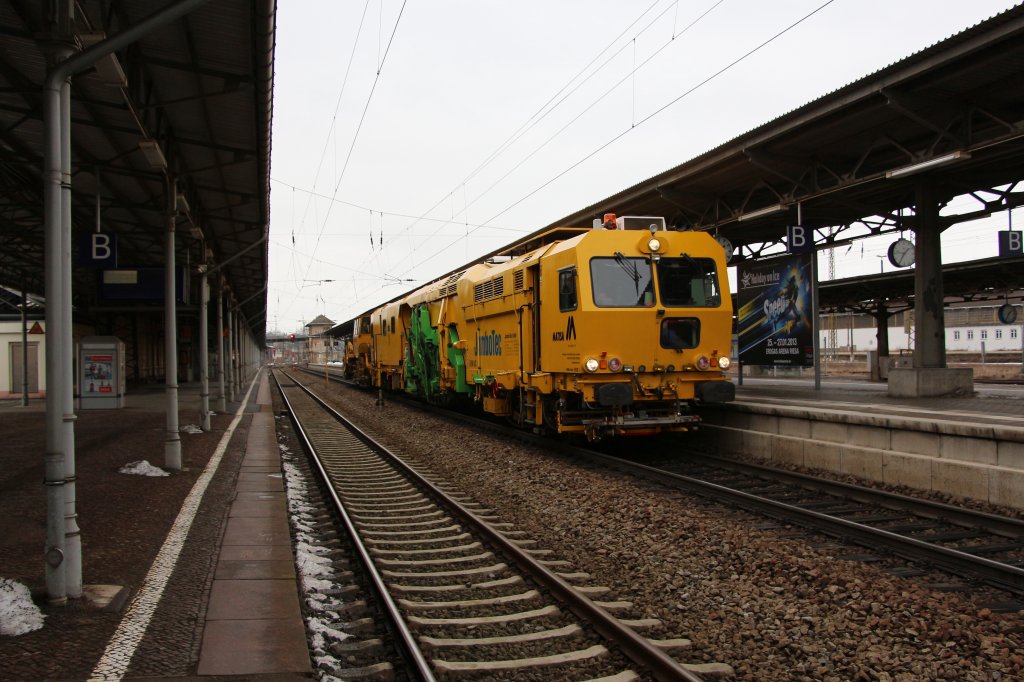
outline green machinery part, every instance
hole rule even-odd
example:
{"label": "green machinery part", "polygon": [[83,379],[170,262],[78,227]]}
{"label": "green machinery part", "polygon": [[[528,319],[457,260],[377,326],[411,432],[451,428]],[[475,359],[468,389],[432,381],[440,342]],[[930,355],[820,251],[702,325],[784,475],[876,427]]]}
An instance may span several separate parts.
{"label": "green machinery part", "polygon": [[[440,339],[438,329],[431,324],[430,310],[427,304],[421,304],[412,309],[406,354],[405,366],[406,370],[406,392],[416,395],[433,402],[439,402],[449,397],[441,395],[440,381],[441,371]],[[464,350],[456,346],[459,340],[457,329],[454,325],[449,325],[447,329],[446,352],[448,361],[454,370],[455,376],[455,393],[469,395],[474,391],[466,382],[466,368]]]}
{"label": "green machinery part", "polygon": [[466,382],[466,370],[465,353],[463,349],[456,346],[459,340],[458,330],[455,325],[448,325],[447,353],[448,361],[453,368],[455,373],[455,392],[460,394],[469,395],[475,390]]}
{"label": "green machinery part", "polygon": [[425,303],[412,309],[406,352],[405,366],[406,374],[406,392],[428,399],[436,399],[440,391],[439,384],[440,371],[439,362],[439,338],[436,330],[431,324],[429,308]]}

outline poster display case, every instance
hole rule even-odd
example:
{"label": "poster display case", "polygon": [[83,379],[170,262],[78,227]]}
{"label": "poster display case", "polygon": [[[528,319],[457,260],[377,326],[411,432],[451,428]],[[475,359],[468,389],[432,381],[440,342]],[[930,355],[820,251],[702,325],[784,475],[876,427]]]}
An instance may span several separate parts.
{"label": "poster display case", "polygon": [[124,407],[125,391],[125,344],[115,336],[91,336],[83,338],[79,345],[78,354],[78,385],[79,409],[107,409]]}

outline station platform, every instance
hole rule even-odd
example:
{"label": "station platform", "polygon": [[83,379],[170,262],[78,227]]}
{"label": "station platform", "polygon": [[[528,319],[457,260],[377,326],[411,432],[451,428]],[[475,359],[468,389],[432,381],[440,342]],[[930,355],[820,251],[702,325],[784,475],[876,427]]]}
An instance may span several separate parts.
{"label": "station platform", "polygon": [[900,398],[889,396],[885,382],[823,377],[819,390],[812,379],[801,377],[744,377],[733,403],[703,408],[704,425],[695,440],[699,448],[711,452],[748,456],[918,490],[929,491],[1024,510],[1024,385],[1009,383],[975,384],[973,394],[952,397]]}
{"label": "station platform", "polygon": [[26,584],[45,617],[43,628],[15,636],[0,636],[4,680],[58,679],[310,679],[311,671],[292,552],[280,459],[267,376],[263,372],[224,413],[213,415],[211,432],[193,432],[199,423],[199,384],[185,384],[178,390],[183,469],[168,476],[138,476],[118,472],[124,466],[142,459],[159,468],[163,464],[166,401],[162,385],[129,393],[123,409],[78,411],[76,424],[77,512],[81,532],[84,596],[57,607],[46,604],[44,562],[46,503],[43,477],[45,441],[44,402],[0,401],[0,425],[7,441],[0,451],[0,577]]}

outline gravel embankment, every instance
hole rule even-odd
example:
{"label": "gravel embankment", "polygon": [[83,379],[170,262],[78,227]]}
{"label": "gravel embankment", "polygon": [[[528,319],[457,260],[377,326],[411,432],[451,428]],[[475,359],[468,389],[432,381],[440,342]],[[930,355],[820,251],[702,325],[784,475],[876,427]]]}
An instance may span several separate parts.
{"label": "gravel embankment", "polygon": [[878,565],[838,559],[786,535],[786,529],[762,529],[765,520],[611,472],[581,465],[517,442],[510,442],[392,403],[376,408],[372,394],[334,387],[340,407],[387,444],[417,458],[550,549],[613,590],[614,598],[632,601],[645,616],[661,618],[665,629],[655,637],[688,637],[694,642],[685,662],[719,661],[732,665],[741,680],[1024,680],[1024,613],[992,613],[973,604],[970,595],[938,591],[917,580],[894,577]]}

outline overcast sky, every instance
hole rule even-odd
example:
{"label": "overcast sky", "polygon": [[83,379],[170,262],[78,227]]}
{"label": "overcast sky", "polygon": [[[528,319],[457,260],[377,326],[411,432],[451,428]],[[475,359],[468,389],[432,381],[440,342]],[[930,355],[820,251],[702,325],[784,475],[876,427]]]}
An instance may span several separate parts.
{"label": "overcast sky", "polygon": [[[278,5],[273,138],[268,329],[294,332],[321,313],[338,323],[579,209],[692,158],[774,118],[1015,5],[1005,0],[678,0],[497,1],[309,0]],[[837,277],[878,270],[887,243],[857,245],[840,260]],[[944,234],[944,251],[965,255],[962,247],[997,228],[971,224]],[[995,235],[990,245],[972,257],[994,256]]]}

